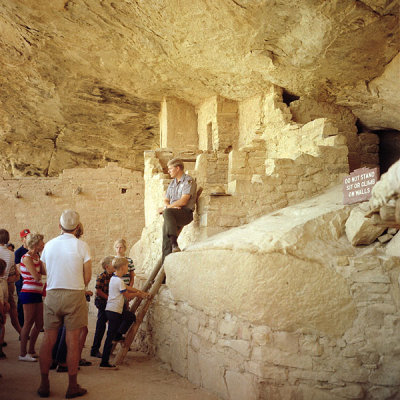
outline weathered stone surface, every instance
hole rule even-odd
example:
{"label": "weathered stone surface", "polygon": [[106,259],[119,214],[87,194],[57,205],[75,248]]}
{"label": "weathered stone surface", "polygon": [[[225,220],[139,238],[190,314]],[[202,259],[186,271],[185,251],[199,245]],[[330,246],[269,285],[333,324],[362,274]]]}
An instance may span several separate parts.
{"label": "weathered stone surface", "polygon": [[348,239],[353,246],[362,245],[366,245],[370,244],[374,241],[385,231],[386,227],[378,226],[374,225],[375,220],[373,215],[370,219],[365,217],[366,212],[364,206],[358,206],[352,210],[348,219],[346,223],[346,234]]}
{"label": "weathered stone surface", "polygon": [[[399,102],[398,79],[400,64],[400,55],[397,55],[391,62],[386,65],[382,74],[369,82],[360,82],[356,85],[345,89],[343,93],[338,94],[338,103],[344,105],[350,106],[354,114],[368,126],[372,129],[384,129],[388,128],[388,119],[392,121],[390,125],[400,126],[400,118],[395,104]],[[393,102],[387,99],[395,100]]]}
{"label": "weathered stone surface", "polygon": [[291,367],[301,369],[310,370],[312,367],[312,357],[308,355],[304,355],[292,354],[290,352],[282,351],[273,347],[262,346],[253,348],[252,359],[253,360],[268,362],[275,365],[279,365],[287,367]]}
{"label": "weathered stone surface", "polygon": [[392,239],[393,237],[393,235],[389,234],[385,234],[383,235],[378,237],[378,241],[381,243],[386,243]]}
{"label": "weathered stone surface", "polygon": [[400,391],[399,389],[390,387],[375,386],[374,385],[369,392],[371,396],[371,399],[376,400],[395,398],[396,398],[396,394],[399,395]]}
{"label": "weathered stone surface", "polygon": [[258,395],[257,385],[255,383],[255,378],[252,374],[247,374],[231,371],[227,371],[225,378],[228,387],[229,399],[236,400],[256,400],[259,398]]}
{"label": "weathered stone surface", "polygon": [[[227,311],[257,324],[265,324],[276,330],[293,331],[300,329],[311,332],[322,332],[337,336],[350,326],[355,315],[355,308],[350,296],[348,285],[341,275],[326,267],[323,254],[328,248],[330,241],[337,237],[337,231],[324,213],[335,210],[335,216],[344,206],[336,203],[336,192],[330,191],[320,203],[325,205],[324,209],[316,210],[313,206],[315,199],[302,204],[301,209],[288,207],[282,212],[263,217],[252,223],[187,248],[184,252],[167,257],[164,263],[167,275],[167,281],[175,299],[189,301],[193,306],[213,313]],[[312,251],[310,247],[317,237],[324,238],[321,242],[316,241],[320,247],[318,259],[305,261],[298,255]],[[316,232],[317,226],[312,223],[318,219],[318,213],[323,214],[326,221],[323,228],[318,224],[320,231]],[[198,278],[194,281],[190,277],[194,275]],[[281,337],[275,339],[279,342]]]}
{"label": "weathered stone surface", "polygon": [[[164,95],[175,96],[196,105],[216,94],[235,100],[247,99],[269,90],[273,84],[284,88],[286,93],[309,97],[325,103],[340,104],[352,109],[366,126],[399,129],[397,72],[399,59],[398,12],[395,2],[382,2],[346,0],[341,2],[299,1],[295,3],[260,1],[197,1],[195,5],[189,1],[109,2],[35,1],[1,1],[0,8],[1,112],[1,165],[16,175],[55,175],[67,167],[84,166],[98,167],[113,159],[130,168],[142,169],[142,151],[158,143],[158,122],[159,102]],[[229,117],[224,126],[230,126]]]}
{"label": "weathered stone surface", "polygon": [[392,358],[384,365],[379,366],[374,372],[372,372],[369,378],[369,382],[376,384],[388,386],[396,386],[400,385],[400,365],[399,355],[392,357],[389,355],[385,357]]}
{"label": "weathered stone surface", "polygon": [[[258,394],[260,398],[285,400],[290,399],[334,399],[391,398],[400,390],[400,384],[397,379],[400,329],[398,311],[400,303],[400,289],[398,284],[400,265],[397,258],[385,256],[385,245],[353,247],[344,235],[344,226],[351,207],[341,205],[341,186],[323,195],[275,212],[251,223],[189,246],[181,253],[166,257],[167,284],[156,303],[151,325],[155,352],[160,358],[189,379],[218,393],[224,400],[243,396],[242,391],[235,386],[238,382],[249,390],[248,397]],[[178,326],[183,333],[175,332]]]}
{"label": "weathered stone surface", "polygon": [[246,359],[249,358],[251,349],[250,348],[249,342],[245,340],[220,340],[218,343],[219,346],[226,347],[230,348],[237,352]]}
{"label": "weathered stone surface", "polygon": [[[36,231],[44,234],[46,242],[59,234],[59,228],[58,223],[62,210],[72,208],[79,212],[84,228],[83,240],[87,241],[91,250],[94,274],[101,270],[100,261],[106,254],[114,254],[113,243],[117,238],[125,237],[129,247],[140,238],[141,232],[145,222],[143,216],[144,187],[141,173],[120,167],[115,163],[110,163],[104,168],[75,168],[63,171],[58,177],[44,178],[31,177],[15,178],[3,177],[0,171],[0,205],[0,214],[1,228],[8,229],[12,243],[19,244],[19,232],[25,227],[29,227],[32,232]],[[125,218],[128,212],[130,218]],[[17,192],[20,197],[16,198]]]}
{"label": "weathered stone surface", "polygon": [[226,383],[224,377],[224,370],[220,361],[215,355],[216,354],[199,353],[198,360],[199,369],[198,373],[200,373],[202,385],[210,389],[219,395],[223,398],[227,398],[227,388]]}
{"label": "weathered stone surface", "polygon": [[386,248],[386,253],[388,256],[399,257],[400,257],[400,232],[398,232],[391,240],[387,245]]}

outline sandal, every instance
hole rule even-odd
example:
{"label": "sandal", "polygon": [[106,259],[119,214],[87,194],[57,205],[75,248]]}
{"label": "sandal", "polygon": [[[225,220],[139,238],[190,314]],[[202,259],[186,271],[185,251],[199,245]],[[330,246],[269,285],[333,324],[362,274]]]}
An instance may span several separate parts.
{"label": "sandal", "polygon": [[77,390],[73,392],[70,392],[69,389],[67,390],[65,398],[67,398],[67,399],[79,397],[85,395],[87,392],[87,390],[81,387],[79,386],[81,385],[77,385]]}
{"label": "sandal", "polygon": [[80,359],[79,364],[79,366],[91,366],[92,364],[92,362],[88,361],[85,359]]}
{"label": "sandal", "polygon": [[38,388],[37,393],[40,397],[45,398],[49,397],[50,393],[50,392],[49,388],[45,388],[39,387],[39,390]]}

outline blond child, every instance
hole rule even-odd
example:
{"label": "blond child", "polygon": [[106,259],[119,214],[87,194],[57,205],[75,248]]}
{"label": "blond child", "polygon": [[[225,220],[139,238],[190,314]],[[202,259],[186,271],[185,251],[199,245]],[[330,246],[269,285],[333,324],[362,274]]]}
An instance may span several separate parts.
{"label": "blond child", "polygon": [[114,249],[116,253],[116,257],[125,257],[128,261],[128,270],[126,274],[122,277],[124,282],[127,285],[125,286],[129,286],[133,287],[135,274],[134,271],[135,269],[132,258],[126,257],[127,245],[125,239],[119,239],[115,241],[114,245]]}
{"label": "blond child", "polygon": [[105,310],[108,322],[108,328],[106,340],[104,346],[100,368],[108,370],[117,369],[117,367],[109,363],[109,359],[112,347],[112,343],[119,335],[119,339],[123,339],[122,335],[127,332],[130,326],[135,320],[135,315],[127,310],[124,311],[124,299],[130,300],[135,297],[145,298],[151,296],[147,293],[126,285],[122,279],[125,274],[127,274],[129,262],[125,257],[115,257],[112,264],[115,270],[114,274],[111,278],[109,285],[109,291],[107,303]]}

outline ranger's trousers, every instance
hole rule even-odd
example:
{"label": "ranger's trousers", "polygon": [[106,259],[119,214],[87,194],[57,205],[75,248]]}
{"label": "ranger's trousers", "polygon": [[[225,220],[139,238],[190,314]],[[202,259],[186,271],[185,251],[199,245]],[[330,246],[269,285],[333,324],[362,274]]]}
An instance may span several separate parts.
{"label": "ranger's trousers", "polygon": [[193,219],[193,211],[186,207],[180,209],[174,208],[166,208],[163,212],[164,221],[163,228],[162,260],[164,262],[165,257],[172,252],[171,242],[169,238],[171,236],[178,237],[178,228],[182,227],[189,224]]}

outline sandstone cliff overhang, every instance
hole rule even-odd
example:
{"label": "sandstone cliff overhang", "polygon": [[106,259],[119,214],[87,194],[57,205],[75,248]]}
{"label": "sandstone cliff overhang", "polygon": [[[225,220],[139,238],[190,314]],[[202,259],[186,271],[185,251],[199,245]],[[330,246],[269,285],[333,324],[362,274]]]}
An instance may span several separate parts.
{"label": "sandstone cliff overhang", "polygon": [[394,1],[383,2],[346,0],[338,2],[312,1],[272,2],[267,0],[251,1],[170,1],[126,2],[38,1],[0,1],[0,84],[0,148],[2,165],[14,174],[33,175],[54,175],[66,168],[81,166],[100,167],[111,161],[119,161],[123,167],[142,170],[142,150],[155,147],[158,142],[158,124],[159,102],[163,96],[176,96],[197,105],[209,96],[217,95],[236,100],[242,100],[269,90],[272,84],[282,87],[289,96],[311,96],[319,101],[325,101],[349,107],[365,126],[375,129],[399,129],[400,123],[396,110],[399,102],[398,92],[399,44],[398,2]]}

